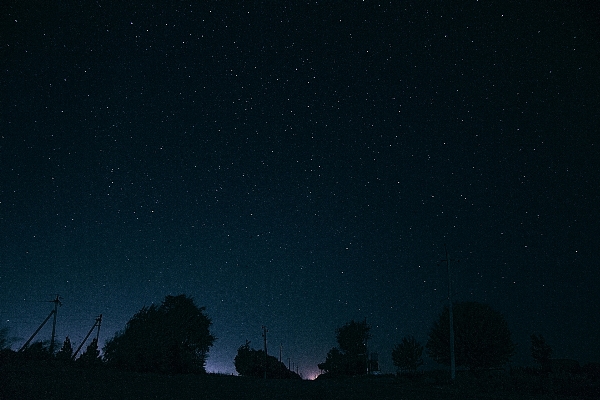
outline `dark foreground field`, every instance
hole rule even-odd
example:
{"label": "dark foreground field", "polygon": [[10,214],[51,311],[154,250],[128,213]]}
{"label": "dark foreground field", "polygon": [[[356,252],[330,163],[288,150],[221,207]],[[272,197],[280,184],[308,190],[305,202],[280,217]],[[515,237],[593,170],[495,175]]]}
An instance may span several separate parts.
{"label": "dark foreground field", "polygon": [[356,378],[339,380],[307,381],[291,380],[264,380],[222,375],[180,375],[172,376],[130,373],[102,368],[96,369],[85,369],[57,364],[42,364],[32,365],[5,365],[0,368],[0,399],[91,399],[212,399],[216,400],[269,399],[320,399],[324,400],[343,399],[367,399],[371,400],[400,399],[407,400],[442,399],[544,399],[595,398],[588,395],[570,396],[556,395],[552,390],[541,393],[524,393],[488,384],[446,385],[440,384],[407,382],[391,377]]}

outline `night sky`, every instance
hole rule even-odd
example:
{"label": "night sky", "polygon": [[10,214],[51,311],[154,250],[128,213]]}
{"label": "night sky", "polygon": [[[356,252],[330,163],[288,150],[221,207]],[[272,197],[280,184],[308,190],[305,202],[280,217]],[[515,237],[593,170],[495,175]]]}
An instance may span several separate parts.
{"label": "night sky", "polygon": [[[600,14],[592,1],[398,1],[377,3],[369,1],[138,1],[91,1],[8,1],[0,7],[0,327],[7,327],[15,349],[21,346],[50,312],[55,294],[63,297],[56,328],[60,344],[68,334],[77,346],[102,313],[101,343],[114,335],[142,306],[161,302],[167,294],[191,295],[213,320],[212,333],[218,338],[208,355],[207,370],[231,373],[237,348],[249,339],[253,348],[262,348],[261,325],[268,326],[269,353],[295,364],[304,377],[313,377],[335,341],[335,329],[351,320],[367,320],[373,334],[368,349],[378,352],[383,372],[392,372],[391,349],[408,334],[425,344],[429,329],[448,300],[444,243],[452,261],[453,300],[486,302],[505,315],[517,344],[513,365],[531,364],[529,334],[542,333],[558,358],[573,358],[583,363],[600,360],[600,272],[599,265],[600,205]],[[46,325],[37,339],[50,339],[51,324]],[[438,366],[427,358],[426,368]]]}

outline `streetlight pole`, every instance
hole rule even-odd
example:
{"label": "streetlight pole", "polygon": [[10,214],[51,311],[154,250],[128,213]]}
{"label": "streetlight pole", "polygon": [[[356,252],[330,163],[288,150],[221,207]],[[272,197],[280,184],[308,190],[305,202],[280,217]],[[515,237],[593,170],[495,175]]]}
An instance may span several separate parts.
{"label": "streetlight pole", "polygon": [[264,373],[264,377],[266,380],[267,376],[267,364],[268,360],[267,345],[267,335],[268,329],[263,324],[262,328],[263,330],[263,334],[262,334],[264,341],[265,364]]}
{"label": "streetlight pole", "polygon": [[449,311],[450,343],[450,367],[451,379],[454,383],[456,373],[455,358],[455,344],[454,333],[453,314],[452,293],[452,289],[450,269],[450,260],[447,249],[446,245],[444,245],[446,259],[441,262],[446,262],[447,266],[448,280],[448,307]]}

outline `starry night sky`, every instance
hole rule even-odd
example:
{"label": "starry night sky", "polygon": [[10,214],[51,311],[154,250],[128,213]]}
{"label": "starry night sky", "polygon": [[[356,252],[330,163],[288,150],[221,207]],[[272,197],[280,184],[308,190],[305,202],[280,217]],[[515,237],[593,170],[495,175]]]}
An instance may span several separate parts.
{"label": "starry night sky", "polygon": [[[261,325],[268,326],[269,353],[292,361],[306,377],[312,377],[335,341],[335,328],[351,320],[367,320],[373,330],[369,350],[379,352],[382,370],[392,372],[391,349],[408,334],[425,344],[428,331],[448,299],[444,243],[452,260],[453,299],[485,302],[505,314],[517,346],[514,364],[531,364],[529,334],[543,333],[557,357],[600,362],[598,239],[600,235],[600,161],[598,135],[600,100],[600,16],[592,1],[442,1],[261,1],[153,1],[123,2],[99,1],[4,2],[0,14],[0,327],[8,327],[18,349],[54,307],[49,301],[58,293],[64,300],[58,314],[57,333],[60,343],[68,334],[78,346],[99,313],[104,315],[101,342],[114,335],[136,311],[171,294],[190,294],[213,320],[212,332],[218,339],[209,354],[207,370],[232,373],[236,350],[247,338],[255,349],[262,346]],[[50,323],[37,338],[50,338]]]}

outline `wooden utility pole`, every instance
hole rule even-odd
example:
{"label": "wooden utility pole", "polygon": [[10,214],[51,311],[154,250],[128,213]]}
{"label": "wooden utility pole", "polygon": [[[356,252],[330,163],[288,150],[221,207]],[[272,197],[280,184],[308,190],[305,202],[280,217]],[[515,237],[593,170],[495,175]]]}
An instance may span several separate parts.
{"label": "wooden utility pole", "polygon": [[55,300],[50,301],[54,303],[54,309],[53,314],[54,312],[53,325],[51,338],[50,349],[50,353],[54,353],[55,337],[55,332],[57,315],[57,311],[59,304],[61,307],[62,303],[60,301],[60,297],[57,293]]}
{"label": "wooden utility pole", "polygon": [[102,320],[102,314],[100,314],[96,319],[94,324],[85,337],[77,349],[72,356],[72,359],[75,360],[75,358],[78,353],[81,349],[91,334],[96,327],[98,328],[96,337],[96,341],[98,341],[99,334],[101,322]]}
{"label": "wooden utility pole", "polygon": [[57,294],[55,299],[50,301],[54,303],[55,305],[54,309],[50,313],[26,342],[19,350],[20,352],[26,349],[29,344],[46,323],[50,318],[50,317],[54,315],[54,320],[52,332],[50,350],[53,351],[55,334],[57,307],[62,304],[60,301],[60,296]]}
{"label": "wooden utility pole", "polygon": [[26,349],[29,344],[33,339],[46,323],[54,313],[54,311],[51,311],[50,313],[42,323],[36,330],[32,335],[26,342],[19,350],[19,352],[20,352]]}
{"label": "wooden utility pole", "polygon": [[99,336],[100,328],[102,320],[102,314],[100,314],[99,317],[98,316],[96,320],[97,326],[96,341],[100,340],[99,339]]}

